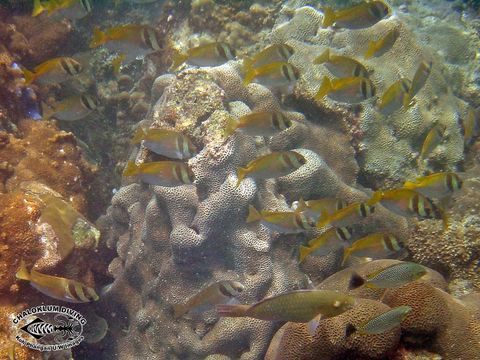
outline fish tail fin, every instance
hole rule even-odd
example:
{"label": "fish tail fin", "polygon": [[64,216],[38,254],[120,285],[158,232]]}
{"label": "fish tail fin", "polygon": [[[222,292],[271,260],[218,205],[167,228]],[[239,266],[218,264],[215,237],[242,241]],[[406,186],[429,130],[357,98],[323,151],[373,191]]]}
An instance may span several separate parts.
{"label": "fish tail fin", "polygon": [[244,73],[245,74],[249,72],[249,71],[253,69],[253,60],[250,58],[247,57],[243,59],[242,69]]}
{"label": "fish tail fin", "polygon": [[364,54],[364,59],[369,59],[373,57],[375,52],[376,47],[375,46],[375,42],[371,41],[370,42],[367,48],[367,49]]}
{"label": "fish tail fin", "polygon": [[244,69],[246,74],[245,75],[243,82],[243,85],[246,86],[248,85],[254,80],[257,75],[257,73],[255,69],[251,67],[250,68],[246,68],[246,66]]}
{"label": "fish tail fin", "polygon": [[414,189],[416,188],[415,183],[410,181],[406,181],[403,186],[403,188],[408,189]]}
{"label": "fish tail fin", "polygon": [[32,12],[32,16],[35,17],[39,15],[44,11],[46,10],[44,6],[41,4],[40,0],[34,0],[34,7]]}
{"label": "fish tail fin", "polygon": [[297,212],[301,212],[307,210],[308,207],[307,206],[303,198],[301,198],[298,200],[298,204],[295,210]]}
{"label": "fish tail fin", "polygon": [[245,177],[247,173],[247,170],[244,168],[239,167],[237,171],[237,181],[236,186],[237,188]]}
{"label": "fish tail fin", "polygon": [[316,224],[316,227],[322,227],[328,224],[329,220],[329,216],[327,212],[326,211],[322,211],[320,216]]}
{"label": "fish tail fin", "polygon": [[325,76],[321,85],[315,97],[318,100],[323,99],[324,95],[325,96],[331,91],[332,87],[331,80],[327,77]]}
{"label": "fish tail fin", "polygon": [[176,51],[176,52],[173,57],[173,60],[170,70],[176,70],[181,65],[188,59],[188,55],[180,52],[181,51]]}
{"label": "fish tail fin", "polygon": [[260,213],[253,205],[249,205],[249,212],[246,221],[248,223],[252,222],[259,221],[263,218],[262,217]]}
{"label": "fish tail fin", "polygon": [[107,37],[105,32],[101,31],[99,27],[95,26],[94,29],[94,33],[91,41],[89,45],[90,48],[95,48],[102,45],[103,44],[107,41]]}
{"label": "fish tail fin", "polygon": [[346,332],[345,334],[347,338],[351,336],[351,335],[357,331],[357,329],[353,324],[349,323],[348,323],[346,327]]}
{"label": "fish tail fin", "polygon": [[346,247],[345,249],[344,247],[344,252],[341,264],[342,267],[345,266],[346,261],[349,259],[352,251],[351,247]]}
{"label": "fish tail fin", "polygon": [[31,278],[28,269],[26,268],[25,261],[22,259],[21,258],[20,265],[20,266],[16,274],[16,278],[18,279],[30,281]]}
{"label": "fish tail fin", "polygon": [[185,305],[183,304],[174,304],[172,306],[174,314],[174,318],[179,318],[183,316],[183,315],[187,313],[187,309]]}
{"label": "fish tail fin", "polygon": [[237,127],[238,121],[237,123],[236,119],[231,116],[228,116],[225,131],[225,137],[227,138],[231,136],[235,131]]}
{"label": "fish tail fin", "polygon": [[359,273],[353,272],[349,282],[349,286],[348,288],[349,290],[353,290],[365,284],[365,279],[358,274]]}
{"label": "fish tail fin", "polygon": [[113,59],[111,63],[113,72],[114,75],[118,75],[120,72],[121,67],[122,63],[126,57],[126,54],[120,53],[118,56]]}
{"label": "fish tail fin", "polygon": [[143,126],[139,126],[136,132],[135,133],[133,138],[131,142],[133,143],[131,144],[137,144],[139,143],[145,138],[146,134],[145,130],[141,127]]}
{"label": "fish tail fin", "polygon": [[309,253],[310,252],[310,248],[306,246],[300,245],[299,248],[299,261],[301,264]]}
{"label": "fish tail fin", "polygon": [[219,317],[241,317],[245,316],[246,312],[249,308],[250,306],[248,305],[232,304],[221,304],[216,306],[216,310]]}
{"label": "fish tail fin", "polygon": [[314,64],[322,64],[329,61],[330,57],[330,50],[328,49],[326,49],[322,54],[315,59]]}
{"label": "fish tail fin", "polygon": [[123,176],[133,176],[138,174],[139,170],[137,165],[136,165],[134,161],[128,161],[123,173]]}
{"label": "fish tail fin", "polygon": [[22,67],[21,69],[23,73],[23,77],[24,75],[26,85],[28,85],[32,83],[35,79],[35,73],[27,69]]}
{"label": "fish tail fin", "polygon": [[329,7],[323,7],[322,9],[324,16],[322,27],[325,28],[330,26],[334,24],[335,20],[335,13],[333,9]]}
{"label": "fish tail fin", "polygon": [[382,194],[382,192],[380,191],[375,191],[370,199],[365,202],[365,204],[370,205],[368,206],[373,205],[377,203],[381,200]]}

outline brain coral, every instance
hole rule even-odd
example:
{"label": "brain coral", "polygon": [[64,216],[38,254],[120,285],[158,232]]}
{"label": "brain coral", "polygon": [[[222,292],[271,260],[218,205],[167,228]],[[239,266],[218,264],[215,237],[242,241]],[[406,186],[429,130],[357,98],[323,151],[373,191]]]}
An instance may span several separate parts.
{"label": "brain coral", "polygon": [[[436,160],[453,169],[463,156],[463,140],[455,115],[463,110],[465,104],[449,91],[447,82],[442,75],[443,64],[435,59],[432,51],[418,43],[411,32],[398,17],[394,16],[368,29],[353,32],[318,28],[323,15],[312,7],[289,8],[284,6],[268,41],[273,43],[286,42],[296,50],[290,61],[302,74],[293,94],[280,100],[279,94],[255,82],[243,87],[240,62],[235,61],[210,69],[188,69],[174,75],[158,77],[152,90],[156,102],[142,123],[145,127],[174,129],[190,136],[200,152],[188,162],[196,177],[195,184],[170,188],[147,185],[128,178],[113,197],[112,204],[100,222],[105,241],[118,254],[108,269],[114,280],[103,298],[104,313],[115,317],[111,344],[119,359],[141,358],[152,359],[258,359],[263,357],[278,324],[258,320],[235,318],[217,319],[213,311],[178,319],[173,319],[171,305],[184,302],[204,286],[220,280],[239,280],[246,286],[239,299],[243,303],[251,303],[270,295],[307,286],[308,278],[298,267],[293,253],[301,239],[315,236],[316,232],[295,236],[272,233],[262,225],[245,221],[250,203],[259,209],[287,211],[294,200],[329,196],[341,198],[350,202],[364,200],[370,197],[355,183],[358,177],[376,185],[385,184],[385,180],[398,181],[416,173],[415,154],[419,152],[424,136],[436,122],[446,126],[448,135],[435,151]],[[412,78],[419,62],[434,59],[434,67],[428,82],[418,95],[414,106],[385,118],[375,110],[374,99],[355,106],[336,103],[327,99],[315,100],[314,96],[324,76],[329,74],[322,65],[313,65],[313,59],[328,47],[334,52],[359,58],[370,40],[380,37],[392,29],[398,29],[400,36],[390,53],[364,62],[379,94],[402,76]],[[399,330],[391,330],[390,338],[374,337],[365,344],[354,337],[345,342],[340,334],[347,321],[339,317],[320,327],[314,339],[336,354],[358,353],[378,358],[399,344]],[[289,119],[296,120],[291,128],[269,139],[249,137],[239,133],[225,140],[223,129],[228,118],[263,110],[282,110]],[[305,157],[307,163],[289,175],[277,179],[255,180],[247,178],[236,188],[236,169],[261,155],[280,150],[295,150]],[[373,216],[357,227],[359,232],[390,230],[402,239],[408,238],[408,221],[379,207]],[[334,254],[330,257],[306,261],[304,268],[310,278],[320,280],[337,271],[341,258]],[[366,297],[350,315],[359,322],[364,313],[376,314],[389,307],[378,300],[382,294],[362,294],[360,289],[357,295]],[[142,163],[160,159],[141,145],[132,151],[130,159]],[[321,286],[345,289],[349,273],[343,273],[343,280],[328,280]],[[306,338],[305,326],[289,324],[280,331],[298,333],[299,338]],[[446,282],[432,270],[429,281],[443,288]],[[367,273],[380,263],[373,263],[357,270]],[[303,350],[290,341],[294,349],[291,359]],[[322,337],[329,327],[338,331]]]}

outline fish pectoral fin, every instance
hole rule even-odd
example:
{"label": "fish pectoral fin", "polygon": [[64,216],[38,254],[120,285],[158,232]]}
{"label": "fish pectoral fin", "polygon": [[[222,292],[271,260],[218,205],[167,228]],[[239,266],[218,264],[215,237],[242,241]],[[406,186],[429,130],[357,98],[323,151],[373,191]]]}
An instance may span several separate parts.
{"label": "fish pectoral fin", "polygon": [[309,335],[313,337],[316,333],[320,320],[321,322],[322,316],[320,313],[319,315],[318,315],[307,323],[307,328]]}

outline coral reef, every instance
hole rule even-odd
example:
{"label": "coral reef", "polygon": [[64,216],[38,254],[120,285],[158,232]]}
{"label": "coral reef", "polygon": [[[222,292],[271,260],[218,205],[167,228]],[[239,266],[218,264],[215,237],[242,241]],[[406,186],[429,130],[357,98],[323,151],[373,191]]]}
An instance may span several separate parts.
{"label": "coral reef", "polygon": [[[446,285],[440,274],[430,269],[423,279],[395,289],[380,290],[358,289],[350,292],[358,298],[356,307],[334,318],[322,319],[314,335],[310,336],[306,324],[288,323],[281,328],[273,338],[266,356],[267,360],[280,359],[360,359],[380,359],[398,352],[398,356],[406,351],[402,347],[424,348],[447,359],[476,359],[479,349],[479,341],[478,322],[475,318],[475,303],[461,302],[435,286]],[[403,305],[411,306],[412,310],[400,326],[382,334],[365,334],[346,337],[346,328],[348,324],[359,325],[363,322],[391,308]],[[346,287],[353,271],[350,268],[337,273],[320,284],[317,288],[344,291],[349,291]],[[366,274],[391,264],[395,260],[379,260],[354,268],[360,274]],[[459,333],[463,334],[461,343],[456,339]]]}

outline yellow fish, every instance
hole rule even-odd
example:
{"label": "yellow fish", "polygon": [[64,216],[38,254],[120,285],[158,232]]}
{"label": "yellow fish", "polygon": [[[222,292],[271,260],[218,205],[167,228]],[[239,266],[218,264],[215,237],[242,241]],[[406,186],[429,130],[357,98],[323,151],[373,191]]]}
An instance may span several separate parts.
{"label": "yellow fish", "polygon": [[375,41],[370,41],[364,56],[365,59],[369,59],[373,57],[380,57],[391,49],[399,36],[399,31],[396,29],[392,29],[383,37]]}
{"label": "yellow fish", "polygon": [[399,189],[380,191],[376,191],[368,203],[373,205],[374,204],[379,203],[391,211],[401,216],[410,217],[416,216],[425,219],[442,219],[443,215],[440,209],[428,198],[414,190],[401,188]]}
{"label": "yellow fish", "polygon": [[380,289],[394,288],[399,287],[419,279],[427,273],[426,267],[412,262],[400,262],[402,263],[397,263],[376,271],[363,277],[356,273],[352,274],[349,284],[349,289],[355,289],[361,286],[365,286],[369,288]]}
{"label": "yellow fish", "polygon": [[260,66],[275,62],[287,62],[294,53],[294,49],[290,45],[284,44],[274,44],[269,46],[255,55],[251,58],[243,58],[243,65],[244,69],[248,69],[260,67]]}
{"label": "yellow fish", "polygon": [[55,83],[61,83],[79,74],[82,70],[82,65],[73,58],[65,57],[61,57],[57,58],[51,59],[35,67],[36,68],[32,72],[25,69],[22,69],[25,79],[27,85],[33,82],[37,82],[44,85]]}
{"label": "yellow fish", "polygon": [[370,27],[390,14],[390,8],[382,1],[364,1],[357,5],[346,9],[335,11],[328,7],[323,7],[324,17],[322,26],[325,28],[334,25],[335,27],[351,29],[360,29]]}
{"label": "yellow fish", "polygon": [[411,306],[399,306],[387,311],[364,322],[358,326],[354,326],[353,324],[347,324],[346,330],[346,334],[347,338],[356,332],[360,334],[381,334],[395,328],[400,326],[401,322],[405,319],[412,310]]}
{"label": "yellow fish", "polygon": [[432,62],[422,62],[417,69],[415,74],[410,88],[409,95],[410,100],[422,89],[426,82],[431,72],[432,64]]}
{"label": "yellow fish", "polygon": [[237,178],[238,178],[236,186],[238,187],[244,178],[248,176],[257,179],[266,179],[288,175],[299,168],[306,163],[306,159],[300,154],[294,151],[282,151],[280,152],[274,152],[260,157],[249,162],[245,168],[238,168],[237,173]]}
{"label": "yellow fish", "polygon": [[343,227],[347,226],[352,225],[359,222],[363,219],[367,217],[375,211],[375,207],[370,204],[357,202],[339,210],[332,214],[319,219],[316,226],[321,227],[328,225],[336,227]]}
{"label": "yellow fish", "polygon": [[254,81],[268,87],[274,87],[293,86],[300,76],[298,69],[292,65],[286,62],[273,62],[254,68],[246,69],[246,74],[243,83],[246,86]]}
{"label": "yellow fish", "polygon": [[174,317],[178,318],[189,312],[193,312],[200,313],[208,310],[213,306],[219,304],[226,303],[232,300],[242,292],[244,291],[244,285],[236,281],[225,280],[214,283],[201,290],[195,295],[188,299],[186,303],[173,305],[174,313]]}
{"label": "yellow fish", "polygon": [[284,116],[286,115],[279,111],[271,111],[269,112],[254,112],[243,116],[236,120],[232,118],[229,119],[226,130],[226,136],[231,136],[236,130],[251,136],[271,136],[292,126],[292,122]]}
{"label": "yellow fish", "polygon": [[310,255],[321,256],[325,256],[336,250],[342,248],[345,244],[351,237],[351,230],[345,226],[340,228],[331,228],[319,236],[309,241],[307,246],[300,245],[299,250],[299,262],[302,263],[306,257]]}
{"label": "yellow fish", "polygon": [[82,18],[91,13],[92,9],[92,4],[90,0],[48,0],[44,1],[38,0],[34,0],[34,8],[32,14],[34,17],[39,15],[47,10],[48,16],[57,15],[60,17],[64,17],[68,18],[72,20],[77,20]]}
{"label": "yellow fish", "polygon": [[227,44],[222,42],[215,42],[198,46],[190,49],[185,53],[179,53],[175,55],[171,69],[177,69],[181,64],[186,63],[190,65],[202,67],[213,66],[218,66],[235,59],[235,52],[233,48]]}
{"label": "yellow fish", "polygon": [[90,43],[90,48],[95,48],[101,46],[106,46],[109,50],[124,54],[124,60],[127,64],[139,57],[161,50],[157,36],[154,29],[148,25],[128,24],[109,28],[102,32],[98,27],[94,27],[94,34]]}
{"label": "yellow fish", "polygon": [[53,118],[64,121],[76,121],[84,118],[97,109],[98,105],[97,99],[87,94],[72,96],[57,102],[52,105],[45,105],[42,107],[44,119],[48,119]]}
{"label": "yellow fish", "polygon": [[341,266],[343,266],[352,255],[359,257],[366,257],[376,259],[385,258],[399,252],[402,248],[395,236],[388,234],[380,233],[376,233],[367,236],[355,241],[351,246],[345,248]]}
{"label": "yellow fish", "polygon": [[406,108],[409,106],[409,92],[411,85],[411,81],[405,78],[401,78],[401,79],[394,83],[388,88],[380,99],[378,106],[379,111],[384,115],[389,115],[401,108],[402,106]]}
{"label": "yellow fish", "polygon": [[315,224],[308,219],[302,214],[298,212],[276,212],[264,211],[258,212],[251,204],[249,207],[249,213],[246,221],[247,223],[259,221],[269,229],[282,234],[293,234],[307,231],[314,228]]}
{"label": "yellow fish", "polygon": [[342,200],[334,198],[323,198],[321,199],[317,199],[305,201],[301,198],[299,201],[292,204],[295,208],[295,210],[303,213],[314,221],[317,222],[321,216],[325,217],[347,206],[346,202]]}
{"label": "yellow fish", "polygon": [[360,77],[350,77],[332,80],[327,77],[325,77],[320,88],[315,96],[316,100],[321,100],[325,96],[326,96],[335,101],[353,104],[361,102],[375,95],[375,90],[373,84],[368,78]]}
{"label": "yellow fish", "polygon": [[414,181],[406,181],[403,188],[414,190],[427,197],[437,199],[442,199],[451,196],[456,191],[460,190],[462,186],[462,181],[456,173],[450,172],[444,173],[436,173],[426,176],[418,178]]}
{"label": "yellow fish", "polygon": [[296,290],[277,295],[264,299],[253,305],[217,305],[217,314],[221,317],[249,317],[269,321],[298,322],[305,323],[310,321],[320,314],[326,317],[332,317],[340,314],[354,307],[356,301],[352,296],[335,291],[327,290]]}
{"label": "yellow fish", "polygon": [[133,144],[137,144],[143,142],[144,146],[155,153],[169,158],[182,160],[191,158],[197,154],[197,149],[191,141],[190,138],[180,133],[173,130],[161,129],[149,129],[146,131],[141,127],[139,127],[132,141]]}
{"label": "yellow fish", "polygon": [[56,299],[73,303],[83,303],[93,301],[97,301],[99,298],[94,289],[91,288],[77,281],[59,277],[43,274],[34,270],[28,271],[23,260],[22,259],[20,267],[16,275],[17,279],[29,281],[34,288],[46,295]]}
{"label": "yellow fish", "polygon": [[314,60],[314,64],[323,64],[333,75],[341,78],[350,77],[361,77],[368,78],[369,74],[367,70],[361,63],[354,59],[344,56],[331,54],[329,48]]}
{"label": "yellow fish", "polygon": [[471,107],[469,107],[466,118],[463,122],[464,135],[464,139],[465,145],[469,145],[474,137],[478,136],[479,132],[478,119],[478,110],[474,109]]}
{"label": "yellow fish", "polygon": [[123,176],[137,176],[144,182],[151,185],[155,185],[167,187],[172,187],[191,184],[194,182],[195,178],[193,173],[186,163],[175,161],[166,161],[143,163],[138,165],[133,161],[129,161],[123,173]]}
{"label": "yellow fish", "polygon": [[428,156],[443,140],[444,134],[446,130],[446,126],[438,123],[439,124],[434,125],[427,134],[422,145],[419,157],[419,161],[428,157]]}

